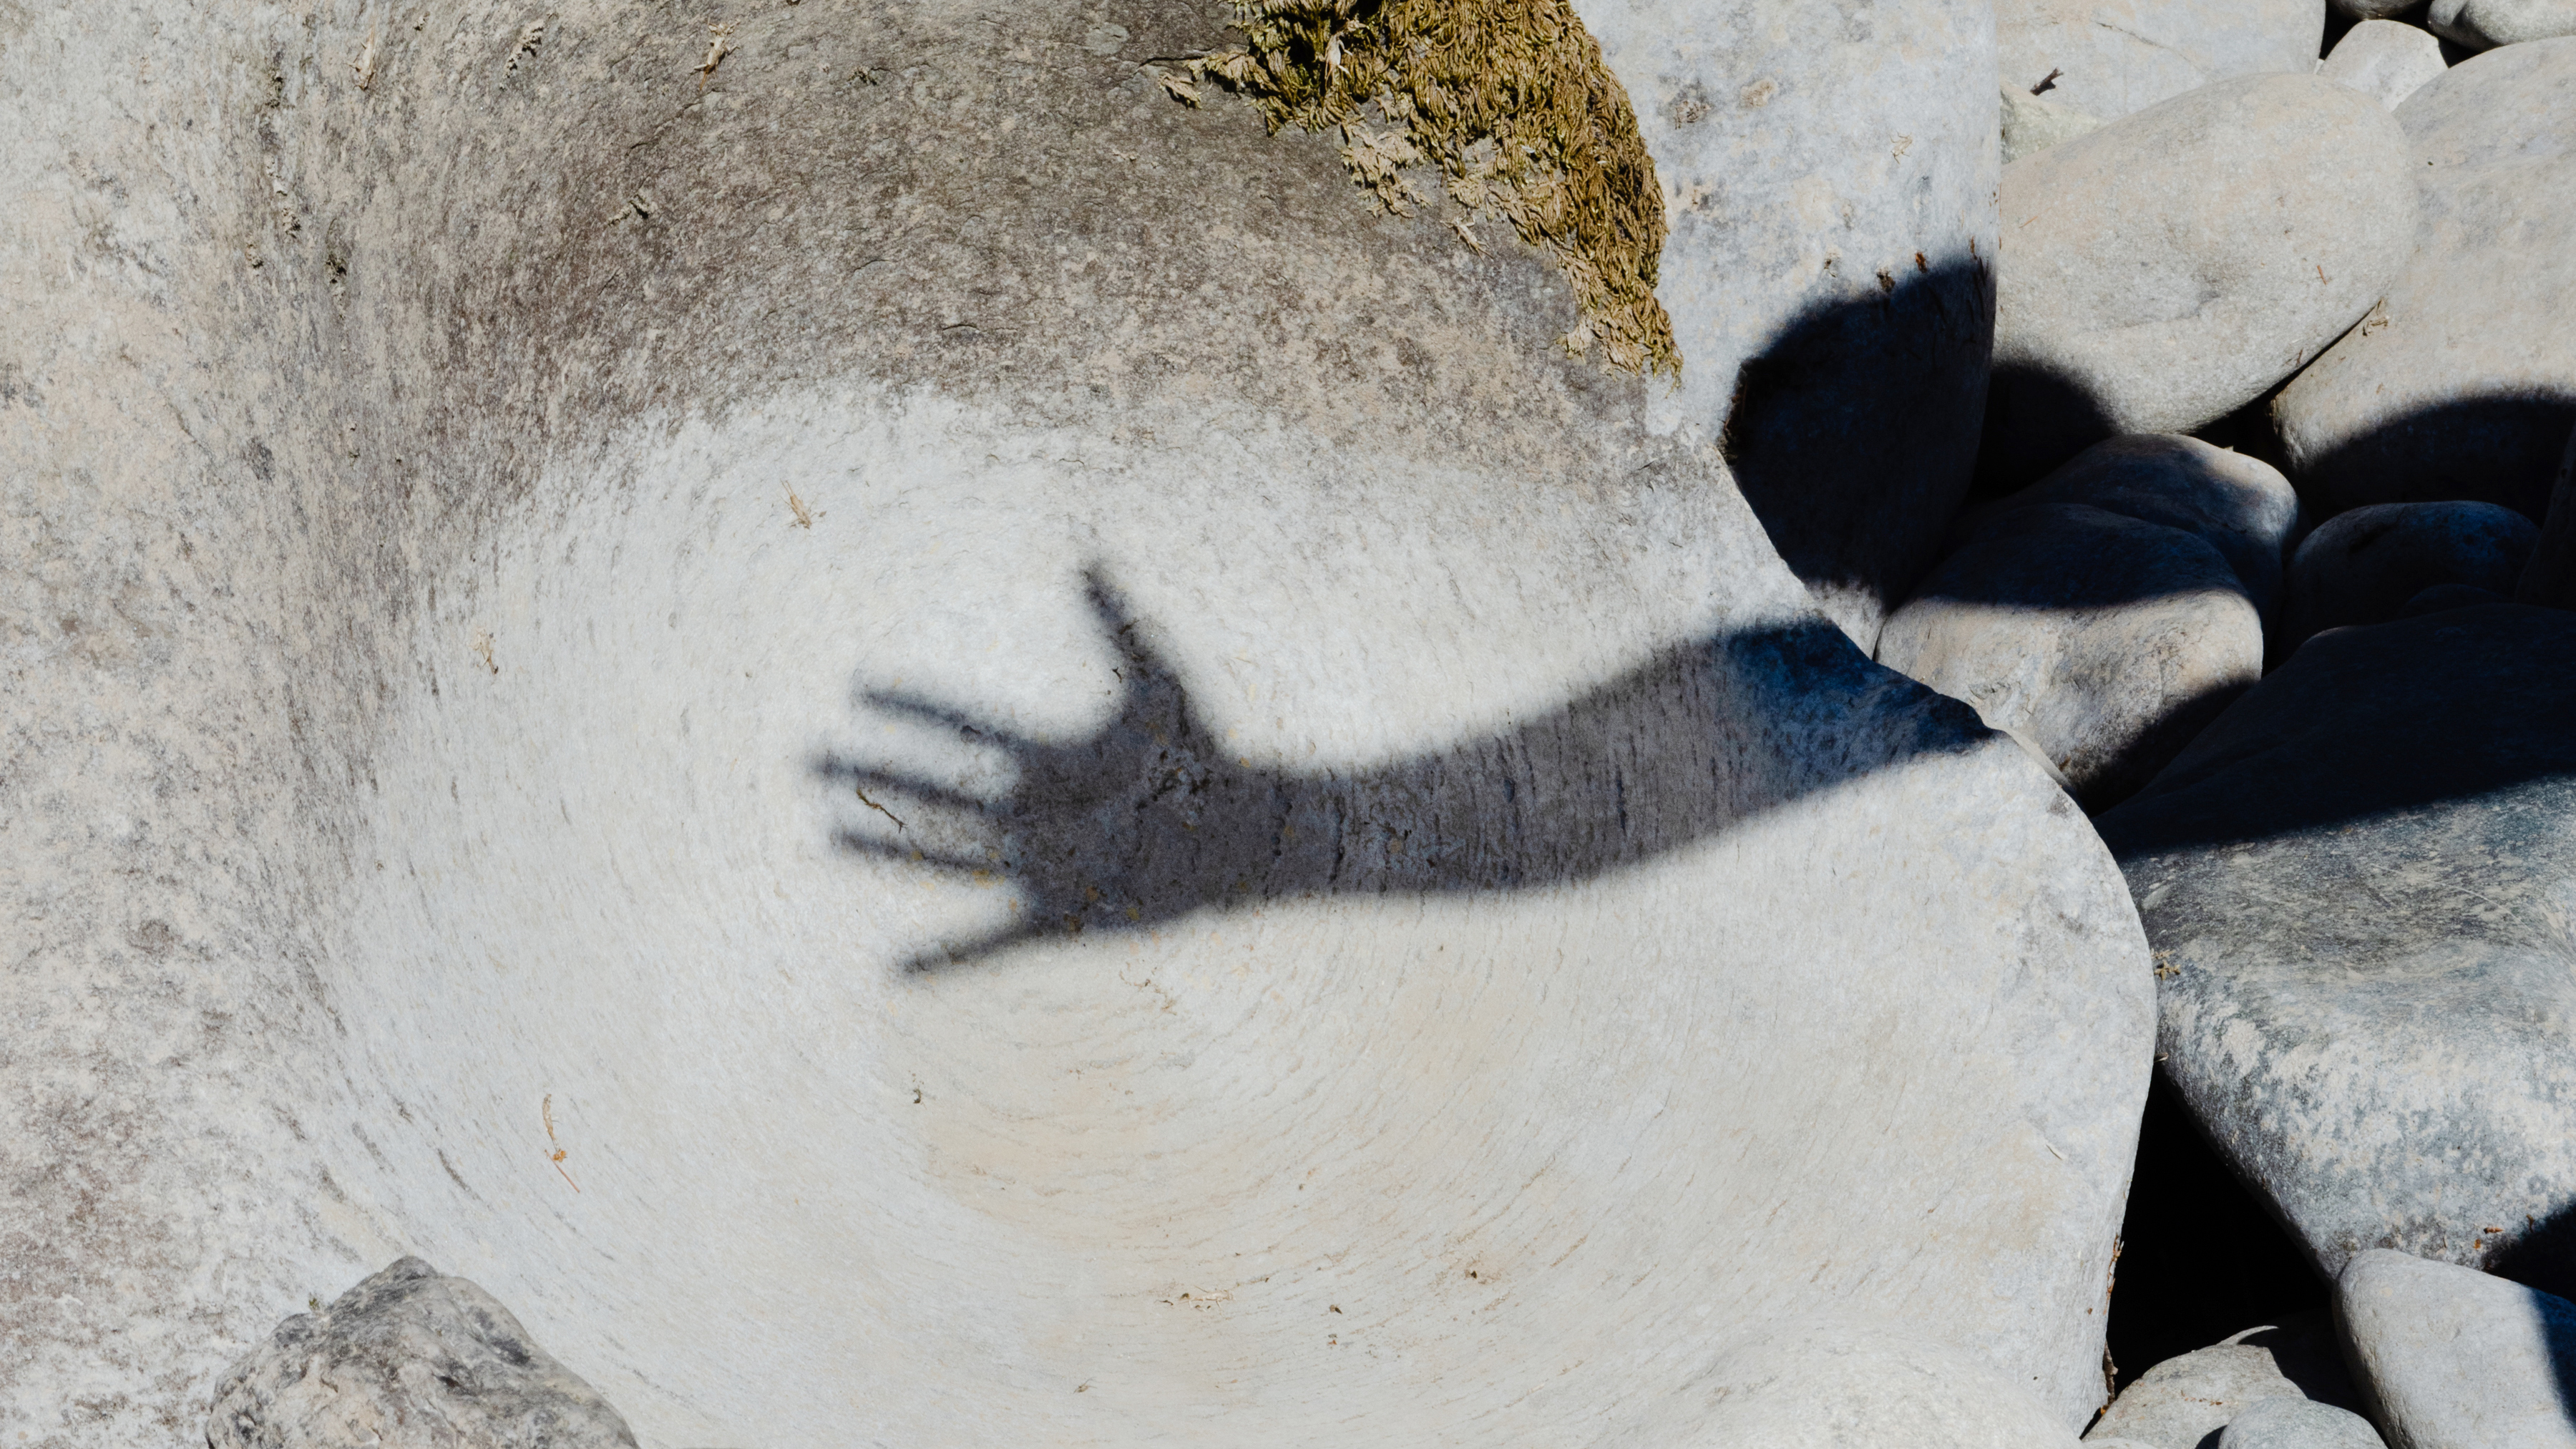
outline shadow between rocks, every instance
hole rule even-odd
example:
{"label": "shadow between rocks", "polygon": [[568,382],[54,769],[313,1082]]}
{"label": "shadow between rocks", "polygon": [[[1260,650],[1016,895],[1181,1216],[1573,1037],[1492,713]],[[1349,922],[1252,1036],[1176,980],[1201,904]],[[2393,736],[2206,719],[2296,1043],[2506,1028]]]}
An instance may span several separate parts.
{"label": "shadow between rocks", "polygon": [[859,704],[1009,758],[1017,782],[998,798],[967,794],[929,770],[838,754],[814,758],[811,771],[869,807],[869,829],[843,831],[837,843],[855,855],[912,862],[1018,886],[1023,906],[1012,924],[980,940],[950,944],[908,964],[920,971],[985,961],[1025,940],[1051,935],[1148,930],[1204,908],[1245,909],[1305,897],[1507,891],[1587,879],[1705,840],[1737,822],[1912,759],[1974,750],[1991,736],[1972,710],[1865,659],[1837,626],[1820,619],[1724,634],[1664,649],[1626,673],[1498,733],[1359,771],[1308,773],[1246,765],[1202,715],[1114,588],[1095,573],[1089,598],[1117,652],[1124,693],[1114,718],[1088,738],[1058,744],[1021,735],[968,707],[883,692],[862,692]]}
{"label": "shadow between rocks", "polygon": [[2482,501],[2512,509],[2539,523],[2545,519],[2551,487],[2571,429],[2576,429],[2576,394],[2527,392],[2469,398],[2411,412],[2305,461],[2290,477],[2317,510],[2317,521],[2353,507],[2390,502]]}
{"label": "shadow between rocks", "polygon": [[2125,1389],[2149,1368],[2258,1325],[2273,1324],[2328,1304],[2330,1288],[2315,1272],[2303,1247],[2237,1178],[2205,1137],[2161,1068],[2155,1073],[2143,1117],[2109,1310],[2108,1341],[2118,1388]]}
{"label": "shadow between rocks", "polygon": [[1936,560],[1942,531],[1967,492],[1986,397],[1995,301],[1993,270],[1982,259],[1934,264],[1917,253],[1912,266],[1879,273],[1875,296],[1813,306],[1794,319],[1764,351],[1741,366],[1721,446],[1739,487],[1781,557],[1812,590],[1869,595],[1881,614],[1893,609]]}

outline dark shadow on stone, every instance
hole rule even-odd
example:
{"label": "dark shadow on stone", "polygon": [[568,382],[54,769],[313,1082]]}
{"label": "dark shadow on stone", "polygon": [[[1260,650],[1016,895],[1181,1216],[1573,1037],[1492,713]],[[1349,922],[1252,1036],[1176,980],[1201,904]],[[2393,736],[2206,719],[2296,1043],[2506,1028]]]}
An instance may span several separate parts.
{"label": "dark shadow on stone", "polygon": [[1994,367],[1986,398],[1983,425],[1971,496],[1980,501],[2001,498],[2036,482],[2091,445],[2117,435],[2106,409],[2089,389],[2075,379],[2053,371],[2019,364]]}
{"label": "dark shadow on stone", "polygon": [[2255,1325],[2274,1324],[2327,1305],[2330,1289],[2316,1274],[2303,1247],[2239,1180],[2210,1145],[2160,1068],[2146,1103],[2109,1309],[2108,1342],[2120,1389],[2158,1363],[2213,1344]]}
{"label": "dark shadow on stone", "polygon": [[1248,767],[1200,715],[1113,588],[1094,576],[1090,597],[1119,653],[1124,695],[1118,715],[1089,738],[1059,745],[1016,734],[983,715],[921,699],[868,691],[859,702],[1010,758],[1018,784],[1004,799],[969,797],[923,772],[835,754],[813,760],[812,770],[872,807],[871,829],[841,834],[844,850],[1010,881],[1022,894],[1015,924],[983,940],[949,945],[909,964],[920,971],[985,960],[1021,941],[1051,935],[1148,930],[1192,912],[1336,895],[1447,894],[1536,887],[1589,878],[1675,850],[1810,794],[1917,758],[1970,751],[1992,737],[1970,709],[1866,660],[1837,627],[1821,619],[1724,635],[1664,649],[1630,672],[1498,734],[1347,774]]}
{"label": "dark shadow on stone", "polygon": [[1812,590],[1871,596],[1882,614],[1896,605],[1935,561],[1941,531],[1967,491],[1985,393],[1995,305],[1994,275],[1983,261],[1933,265],[1918,257],[1913,265],[1879,275],[1879,292],[1868,299],[1814,307],[1791,322],[1768,350],[1743,364],[1723,437],[1723,450],[1744,496],[1781,556]]}
{"label": "dark shadow on stone", "polygon": [[2564,611],[2492,604],[2324,633],[2308,641],[2260,685],[2241,696],[2140,793],[2096,822],[2115,856],[2126,862],[2180,849],[2284,836],[2478,798],[2538,780],[2576,775],[2576,633]]}
{"label": "dark shadow on stone", "polygon": [[2551,489],[2571,428],[2576,428],[2576,395],[2527,394],[2464,400],[2408,414],[2310,460],[2289,475],[2319,520],[2354,507],[2391,502],[2482,501],[2513,509],[2539,523],[2544,519]]}

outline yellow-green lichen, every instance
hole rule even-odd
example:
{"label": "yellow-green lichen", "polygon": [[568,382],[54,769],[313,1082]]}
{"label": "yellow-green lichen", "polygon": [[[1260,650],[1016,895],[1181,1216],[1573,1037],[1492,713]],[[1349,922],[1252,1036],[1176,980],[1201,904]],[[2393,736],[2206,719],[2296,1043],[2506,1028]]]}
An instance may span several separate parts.
{"label": "yellow-green lichen", "polygon": [[[1666,227],[1658,185],[1627,97],[1567,0],[1233,0],[1246,45],[1194,60],[1192,70],[1251,99],[1270,126],[1341,131],[1343,161],[1386,209],[1401,215],[1423,200],[1403,174],[1408,167],[1434,163],[1445,175],[1450,196],[1471,214],[1501,216],[1527,242],[1554,255],[1574,287],[1584,320],[1563,340],[1577,354],[1598,346],[1611,365],[1637,372],[1678,373],[1680,361],[1668,317],[1653,294]],[[1472,231],[1460,224],[1461,239],[1476,246]]]}

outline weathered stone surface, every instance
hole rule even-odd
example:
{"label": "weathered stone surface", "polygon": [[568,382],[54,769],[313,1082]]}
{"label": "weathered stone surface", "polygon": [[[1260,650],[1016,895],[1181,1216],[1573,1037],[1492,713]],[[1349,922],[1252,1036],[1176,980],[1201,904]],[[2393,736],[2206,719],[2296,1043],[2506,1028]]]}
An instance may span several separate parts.
{"label": "weathered stone surface", "polygon": [[2079,504],[2044,502],[2012,508],[1987,519],[1968,544],[1937,566],[1918,594],[1890,618],[1880,641],[1879,661],[1974,707],[1989,726],[2012,733],[2060,772],[2070,792],[2090,809],[2112,803],[2145,782],[2236,695],[2260,677],[2264,650],[2261,615],[2223,554],[2198,535]]}
{"label": "weathered stone surface", "polygon": [[2576,0],[2432,0],[2424,20],[2433,31],[2459,45],[2474,50],[2576,35]]}
{"label": "weathered stone surface", "polygon": [[2368,1420],[2345,1409],[2291,1397],[2272,1397],[2250,1405],[2229,1422],[2219,1440],[2217,1449],[2386,1449],[2381,1438]]}
{"label": "weathered stone surface", "polygon": [[2199,1449],[2256,1404],[2283,1397],[2294,1403],[2350,1408],[2361,1402],[2341,1362],[2332,1326],[2323,1313],[2304,1315],[2279,1325],[2249,1328],[2217,1344],[2158,1363],[2123,1390],[2084,1438],[2087,1445],[2127,1441],[2157,1449]]}
{"label": "weathered stone surface", "polygon": [[2087,449],[2038,482],[1965,520],[1959,532],[1963,539],[1983,521],[2011,508],[2048,502],[2080,504],[2192,533],[2210,542],[2223,556],[2267,619],[2280,598],[2285,548],[2300,515],[2297,494],[2277,470],[2260,459],[2181,435],[2147,434],[2112,439]]}
{"label": "weathered stone surface", "polygon": [[2352,27],[2326,57],[2319,75],[2368,94],[2391,110],[2424,85],[2448,69],[2439,41],[2429,32],[2416,26],[2391,20],[2371,19]]}
{"label": "weathered stone surface", "polygon": [[2126,868],[2159,963],[2163,1068],[2219,1150],[2331,1274],[2356,1253],[2379,1246],[2506,1272],[2546,1287],[2576,1282],[2567,1213],[2576,1205],[2576,981],[2565,968],[2576,883],[2576,614],[2499,603],[2319,635],[2239,700],[2136,797],[2096,821]]}
{"label": "weathered stone surface", "polygon": [[[1660,431],[1655,389],[1555,347],[1577,316],[1558,268],[1506,236],[1372,214],[1328,138],[1268,134],[1242,103],[1175,104],[1147,62],[1224,43],[1198,3],[1081,10],[959,1],[740,7],[712,39],[695,17],[573,0],[543,14],[466,0],[420,28],[361,10],[20,6],[0,64],[0,696],[0,892],[10,924],[0,1076],[12,1449],[166,1449],[247,1344],[354,1269],[416,1252],[487,1287],[655,1445],[1564,1443],[1666,1402],[1780,1322],[1833,1319],[1984,1369],[1980,1423],[2079,1425],[2097,1401],[2106,1274],[2150,1058],[2152,983],[2132,906],[2087,822],[2006,739],[1855,651],[1776,556],[1706,442]],[[1991,71],[1958,90],[1991,148]],[[1651,98],[1662,59],[1618,72]]]}
{"label": "weathered stone surface", "polygon": [[2379,623],[2403,616],[2424,590],[2455,584],[2504,596],[2512,591],[2535,547],[2539,530],[2524,516],[2492,504],[2456,502],[2376,505],[2341,514],[2316,528],[2299,546],[2291,562],[2281,640],[2283,653],[2318,631],[2347,625]]}
{"label": "weathered stone surface", "polygon": [[2006,84],[2001,89],[2000,135],[2003,162],[2008,165],[2018,159],[2099,129],[2103,121],[2079,109],[2034,96],[2021,86]]}
{"label": "weathered stone surface", "polygon": [[1823,25],[1801,0],[1588,0],[1578,8],[1630,90],[1667,199],[1671,228],[1659,290],[1686,361],[1679,389],[1654,401],[1657,428],[1723,444],[1739,485],[1779,552],[1866,653],[1881,622],[1938,557],[1941,531],[1957,508],[1973,472],[1992,338],[1996,163],[1992,8],[1980,0],[1884,0]]}
{"label": "weathered stone surface", "polygon": [[1995,9],[2002,79],[2006,86],[2035,87],[2053,71],[2060,72],[2047,96],[2109,121],[2200,87],[2244,75],[2310,71],[2321,46],[2324,8],[2309,0],[2002,0]]}
{"label": "weathered stone surface", "polygon": [[2380,1250],[2355,1255],[2337,1280],[2336,1312],[2393,1449],[2565,1449],[2576,1444],[2576,1419],[2568,1408],[2567,1385],[2576,1379],[2576,1302],[2485,1274],[2396,1252]]}
{"label": "weathered stone surface", "polygon": [[2283,390],[2272,406],[2294,481],[2328,513],[2370,503],[2467,499],[2499,503],[2538,520],[2576,408],[2576,220],[2576,37],[2511,46],[2471,58],[2419,89],[2396,114],[2415,156],[2409,170],[2422,182],[2421,240],[2379,307]]}
{"label": "weathered stone surface", "polygon": [[621,1417],[595,1390],[539,1347],[504,1307],[467,1279],[444,1276],[418,1258],[405,1258],[365,1280],[319,1313],[293,1315],[218,1384],[205,1435],[209,1449],[337,1449],[362,1444],[390,1449],[634,1449],[635,1441]]}
{"label": "weathered stone surface", "polygon": [[2549,496],[2541,533],[2514,593],[2516,601],[2562,608],[2576,607],[2576,430],[2572,430]]}
{"label": "weathered stone surface", "polygon": [[2253,400],[2331,343],[2379,299],[2415,241],[2415,179],[2396,120],[2365,96],[2310,74],[2223,80],[2008,166],[2001,187],[2003,240],[1992,389],[1981,468],[1996,486],[2019,486],[2105,436],[2197,430]]}

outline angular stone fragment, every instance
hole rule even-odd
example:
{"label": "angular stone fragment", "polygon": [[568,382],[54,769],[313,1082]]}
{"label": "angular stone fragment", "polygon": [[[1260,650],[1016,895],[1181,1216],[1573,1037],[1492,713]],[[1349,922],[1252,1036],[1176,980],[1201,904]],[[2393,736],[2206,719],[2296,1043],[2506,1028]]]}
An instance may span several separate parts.
{"label": "angular stone fragment", "polygon": [[2421,182],[2422,231],[2379,306],[2285,387],[2272,410],[2295,483],[2326,513],[2383,502],[2473,500],[2497,503],[2539,520],[2576,412],[2576,172],[2576,37],[2509,46],[2465,61],[2417,90],[2395,115],[2413,155],[2407,170]]}
{"label": "angular stone fragment", "polygon": [[343,1449],[358,1444],[393,1449],[636,1449],[625,1421],[593,1388],[541,1349],[503,1306],[466,1279],[444,1276],[417,1257],[406,1257],[364,1280],[319,1313],[293,1315],[219,1383],[205,1433],[209,1449]]}
{"label": "angular stone fragment", "polygon": [[2096,821],[2126,869],[2158,959],[2163,1067],[2216,1147],[2329,1273],[2375,1246],[2504,1272],[2551,1289],[2576,1285],[2576,981],[2567,968],[2576,873],[2576,613],[2494,603],[2318,635],[2220,717],[2136,797]]}
{"label": "angular stone fragment", "polygon": [[2270,75],[2219,81],[2017,162],[2005,170],[1995,365],[1981,469],[1994,486],[2019,487],[2099,439],[2125,433],[2190,432],[2229,414],[2314,358],[2379,300],[2415,242],[2416,182],[2397,123],[2369,97],[2313,75]]}

